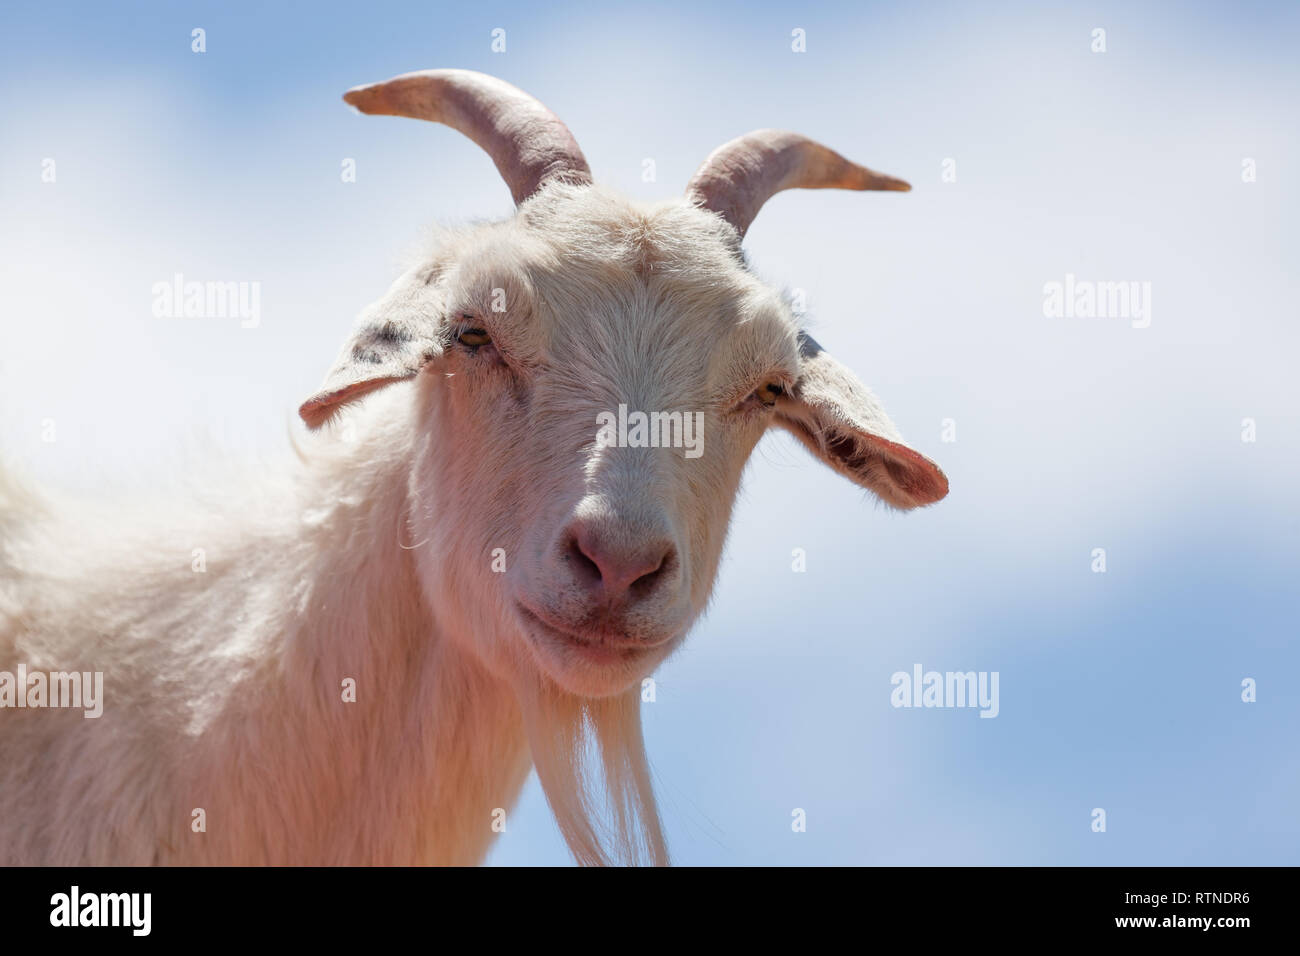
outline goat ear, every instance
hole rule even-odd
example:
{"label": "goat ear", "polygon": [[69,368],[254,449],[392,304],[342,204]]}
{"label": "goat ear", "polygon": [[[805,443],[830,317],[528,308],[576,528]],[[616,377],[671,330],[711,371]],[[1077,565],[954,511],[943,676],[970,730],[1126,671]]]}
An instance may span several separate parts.
{"label": "goat ear", "polygon": [[937,502],[948,493],[948,480],[936,464],[906,445],[874,395],[846,368],[829,355],[810,337],[800,332],[801,375],[789,393],[777,400],[777,423],[793,433],[811,452],[839,473],[876,494],[888,504],[903,510]]}
{"label": "goat ear", "polygon": [[441,298],[426,277],[411,274],[398,281],[386,296],[363,312],[352,335],[317,393],[299,407],[299,414],[309,427],[315,429],[326,422],[344,406],[381,387],[417,375],[426,364],[440,355],[442,350],[438,334],[442,309]]}

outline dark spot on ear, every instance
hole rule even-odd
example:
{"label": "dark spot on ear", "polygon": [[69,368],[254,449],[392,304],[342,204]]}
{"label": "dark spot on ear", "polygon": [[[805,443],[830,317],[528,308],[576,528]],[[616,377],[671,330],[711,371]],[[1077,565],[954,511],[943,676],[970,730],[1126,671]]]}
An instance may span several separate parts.
{"label": "dark spot on ear", "polygon": [[353,347],[353,358],[358,361],[370,364],[383,364],[386,360],[385,356],[365,346],[359,344]]}
{"label": "dark spot on ear", "polygon": [[399,345],[410,341],[411,335],[405,330],[391,323],[385,323],[374,330],[371,335],[372,341],[379,344]]}

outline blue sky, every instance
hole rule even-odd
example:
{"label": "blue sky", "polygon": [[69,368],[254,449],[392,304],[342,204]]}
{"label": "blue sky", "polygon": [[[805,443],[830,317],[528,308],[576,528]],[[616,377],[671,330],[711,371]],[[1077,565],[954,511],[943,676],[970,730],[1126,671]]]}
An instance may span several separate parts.
{"label": "blue sky", "polygon": [[[103,494],[159,487],[200,435],[236,456],[284,457],[297,403],[316,388],[358,310],[382,293],[430,224],[507,216],[510,198],[487,158],[454,132],[411,121],[356,116],[338,98],[345,88],[414,69],[453,65],[495,73],[537,95],[571,126],[599,179],[643,200],[673,196],[715,145],[758,126],[793,128],[915,186],[907,196],[792,191],[772,199],[746,238],[756,271],[777,285],[805,291],[816,336],[875,389],[907,438],[949,473],[951,497],[921,514],[888,514],[780,435],[765,439],[749,468],[711,611],[658,679],[645,730],[676,863],[1293,864],[1300,861],[1297,653],[1298,305],[1300,7],[1277,4],[908,5],[668,4],[658,7],[406,4],[125,4],[6,4],[0,31],[0,216],[0,451],[44,483]],[[261,324],[155,319],[150,288],[174,275],[262,283]],[[891,673],[925,669],[1000,672],[1000,714],[890,707]],[[1044,316],[1043,286],[1065,278],[1151,283],[1151,324]],[[533,781],[489,862],[554,864],[569,859]],[[206,29],[207,53],[190,52],[191,28]],[[807,810],[807,833],[791,832],[791,809]],[[1092,808],[1107,809],[1107,832],[1091,831]],[[356,159],[357,182],[340,182],[342,159]],[[1258,681],[1257,703],[1239,699],[1245,677]],[[506,53],[491,53],[491,30],[506,30]],[[791,51],[792,29],[806,30],[807,53]],[[56,160],[57,182],[40,181],[44,159]],[[791,571],[792,549],[807,553],[807,572]],[[1107,573],[1090,570],[1097,547],[1106,548]],[[1093,29],[1106,30],[1106,52],[1091,52]],[[57,421],[59,441],[40,441],[45,421]]]}

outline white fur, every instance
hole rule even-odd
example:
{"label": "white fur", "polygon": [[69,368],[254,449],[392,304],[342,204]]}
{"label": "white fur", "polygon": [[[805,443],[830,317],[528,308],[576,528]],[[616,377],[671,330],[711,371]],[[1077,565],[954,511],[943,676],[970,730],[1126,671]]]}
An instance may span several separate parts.
{"label": "white fur", "polygon": [[[744,268],[734,232],[718,217],[682,202],[640,207],[598,188],[552,185],[524,204],[512,220],[448,235],[367,314],[329,379],[320,408],[348,417],[346,442],[333,427],[306,441],[300,466],[181,510],[186,528],[119,512],[111,524],[64,503],[44,502],[0,470],[0,667],[105,672],[104,717],[65,710],[0,710],[0,864],[479,863],[493,839],[494,810],[510,810],[533,763],[574,855],[582,862],[667,861],[640,740],[638,682],[675,649],[708,601],[743,465],[768,426],[786,425],[832,464],[902,508],[918,503],[892,478],[914,463],[868,392],[822,380],[786,305]],[[583,628],[592,613],[561,544],[576,515],[627,546],[657,534],[677,556],[658,587],[616,621],[633,648],[598,661],[529,630],[518,602]],[[623,402],[641,410],[703,410],[706,454],[694,461],[675,449],[594,448],[597,414]],[[453,332],[464,316],[489,327],[502,363],[457,346]],[[766,382],[783,382],[788,391],[774,410],[749,397]],[[206,572],[191,570],[192,546],[206,548]],[[494,289],[505,290],[508,311],[492,312]],[[356,703],[343,701],[342,681],[356,680]],[[354,409],[341,405],[398,378]],[[191,828],[197,808],[206,812],[206,833]],[[506,554],[506,572],[492,570],[497,548]]]}

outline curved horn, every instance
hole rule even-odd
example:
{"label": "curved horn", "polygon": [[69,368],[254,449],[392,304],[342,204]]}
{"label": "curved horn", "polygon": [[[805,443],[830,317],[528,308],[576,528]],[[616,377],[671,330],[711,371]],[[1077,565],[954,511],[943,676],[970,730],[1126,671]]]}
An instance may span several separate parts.
{"label": "curved horn", "polygon": [[758,130],[728,142],[714,151],[695,173],[687,187],[687,195],[710,210],[718,213],[735,228],[742,238],[764,203],[777,192],[792,188],[836,188],[856,190],[910,191],[908,183],[852,163],[837,153],[799,134],[778,130]]}
{"label": "curved horn", "polygon": [[344,93],[344,100],[364,113],[405,116],[446,124],[470,138],[491,156],[518,205],[552,179],[577,184],[591,184],[590,168],[568,128],[538,100],[500,79],[470,70],[444,69],[407,73],[384,82],[354,88]]}

